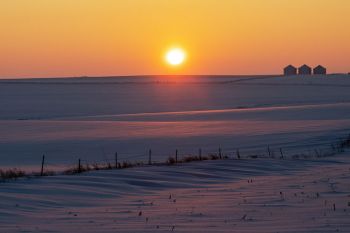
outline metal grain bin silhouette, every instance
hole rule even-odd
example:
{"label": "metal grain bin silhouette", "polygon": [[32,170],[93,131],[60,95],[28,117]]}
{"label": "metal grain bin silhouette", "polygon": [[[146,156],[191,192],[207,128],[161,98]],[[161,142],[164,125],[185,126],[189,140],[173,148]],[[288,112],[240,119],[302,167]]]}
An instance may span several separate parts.
{"label": "metal grain bin silhouette", "polygon": [[284,70],[284,74],[285,76],[296,75],[297,73],[297,68],[291,65],[289,65],[285,67]]}
{"label": "metal grain bin silhouette", "polygon": [[313,74],[318,75],[328,74],[327,73],[327,69],[324,67],[320,65],[319,65],[313,69]]}
{"label": "metal grain bin silhouette", "polygon": [[298,74],[301,75],[311,75],[312,73],[312,68],[307,65],[304,64],[304,65],[298,68]]}

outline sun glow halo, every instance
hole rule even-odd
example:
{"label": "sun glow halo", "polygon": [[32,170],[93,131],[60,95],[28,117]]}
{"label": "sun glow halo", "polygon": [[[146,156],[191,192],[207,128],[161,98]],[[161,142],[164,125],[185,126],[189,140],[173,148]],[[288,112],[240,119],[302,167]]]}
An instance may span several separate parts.
{"label": "sun glow halo", "polygon": [[170,50],[166,53],[166,59],[167,63],[173,66],[177,66],[181,64],[185,61],[186,57],[186,54],[184,50],[180,48],[174,48]]}

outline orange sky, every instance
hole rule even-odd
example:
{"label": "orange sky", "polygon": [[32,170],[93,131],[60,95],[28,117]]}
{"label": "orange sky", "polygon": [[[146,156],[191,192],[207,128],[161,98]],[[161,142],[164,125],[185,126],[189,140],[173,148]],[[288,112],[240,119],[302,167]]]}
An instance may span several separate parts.
{"label": "orange sky", "polygon": [[[0,77],[37,77],[122,75],[165,74],[262,74],[281,73],[281,67],[290,63],[297,65],[304,63],[315,65],[319,63],[327,66],[330,72],[350,72],[350,0],[178,0],[174,1],[158,0],[0,0]],[[164,63],[164,54],[169,47],[180,46],[187,51],[187,63],[178,69],[171,68]]]}

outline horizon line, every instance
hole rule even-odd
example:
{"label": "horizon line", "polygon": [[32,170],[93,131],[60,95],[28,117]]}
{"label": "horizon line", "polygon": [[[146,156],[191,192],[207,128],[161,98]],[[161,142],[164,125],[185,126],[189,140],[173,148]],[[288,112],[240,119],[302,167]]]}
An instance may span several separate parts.
{"label": "horizon line", "polygon": [[32,77],[0,77],[0,80],[5,80],[12,79],[10,80],[19,79],[60,79],[79,78],[122,78],[143,77],[161,77],[182,76],[213,76],[211,77],[220,76],[225,76],[230,77],[235,76],[239,77],[246,76],[260,76],[264,77],[269,76],[283,76],[282,72],[281,74],[145,74],[119,75],[106,75],[100,76],[96,75],[92,75],[66,76],[52,76]]}
{"label": "horizon line", "polygon": [[[84,78],[122,78],[145,77],[149,78],[154,77],[162,77],[183,76],[181,77],[188,76],[198,76],[219,77],[253,77],[251,76],[258,77],[271,77],[286,76],[282,73],[278,73],[280,74],[149,74],[141,75],[143,74],[123,75],[108,75],[100,76],[94,75],[88,76],[90,75],[68,76],[53,76],[31,77],[0,77],[0,80],[18,80],[39,79],[63,79]],[[336,72],[334,73],[329,73],[325,75],[347,75],[350,73],[344,72]]]}

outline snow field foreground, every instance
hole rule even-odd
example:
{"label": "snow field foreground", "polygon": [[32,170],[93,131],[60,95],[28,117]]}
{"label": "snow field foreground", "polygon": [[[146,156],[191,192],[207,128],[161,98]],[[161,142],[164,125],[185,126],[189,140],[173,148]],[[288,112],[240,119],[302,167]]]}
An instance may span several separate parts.
{"label": "snow field foreground", "polygon": [[350,232],[350,226],[350,155],[347,151],[344,155],[312,160],[295,160],[261,159],[204,161],[172,166],[142,167],[123,170],[96,171],[74,176],[59,176],[31,179],[25,179],[1,184],[0,201],[0,232],[163,232]]}

